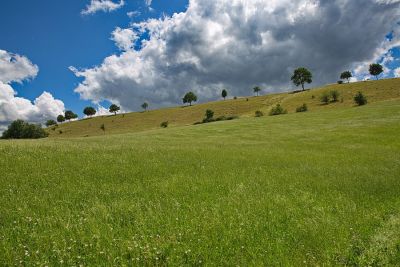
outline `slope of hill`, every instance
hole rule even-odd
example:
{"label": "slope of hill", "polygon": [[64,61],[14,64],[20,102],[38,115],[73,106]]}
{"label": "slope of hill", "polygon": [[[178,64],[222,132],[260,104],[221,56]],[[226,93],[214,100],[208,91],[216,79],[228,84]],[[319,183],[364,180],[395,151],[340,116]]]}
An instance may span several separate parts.
{"label": "slope of hill", "polygon": [[[335,84],[313,89],[305,92],[272,94],[258,97],[239,98],[235,100],[230,100],[204,103],[195,105],[190,107],[177,107],[154,110],[147,112],[140,112],[98,117],[62,124],[57,127],[53,127],[49,129],[50,137],[78,137],[126,133],[135,132],[159,128],[161,122],[168,121],[172,127],[176,126],[189,125],[202,120],[204,116],[206,109],[211,109],[215,112],[215,116],[226,116],[235,115],[243,117],[254,116],[255,111],[259,110],[268,113],[272,106],[280,103],[291,113],[295,112],[296,108],[304,103],[308,105],[311,112],[323,109],[340,108],[354,105],[353,97],[359,90],[367,96],[369,103],[400,98],[400,79],[388,79],[386,80],[362,82],[341,85]],[[320,96],[324,93],[333,90],[337,90],[341,94],[339,102],[327,105],[322,105],[320,101]],[[105,131],[100,128],[104,123]]]}
{"label": "slope of hill", "polygon": [[[85,138],[26,140],[0,140],[0,266],[81,266],[353,266],[397,266],[400,260],[400,178],[400,100],[376,102],[362,107],[346,107],[272,117],[246,118],[189,127],[177,127],[125,134]],[[293,107],[298,104],[287,96],[286,105],[293,102]],[[322,108],[316,103],[313,108]]]}

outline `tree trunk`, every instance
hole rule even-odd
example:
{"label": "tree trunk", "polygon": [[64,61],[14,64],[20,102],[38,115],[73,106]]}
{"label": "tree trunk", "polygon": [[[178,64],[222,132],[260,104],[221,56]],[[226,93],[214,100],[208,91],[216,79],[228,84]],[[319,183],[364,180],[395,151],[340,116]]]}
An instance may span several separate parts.
{"label": "tree trunk", "polygon": [[304,84],[303,82],[302,85],[302,90],[305,91]]}

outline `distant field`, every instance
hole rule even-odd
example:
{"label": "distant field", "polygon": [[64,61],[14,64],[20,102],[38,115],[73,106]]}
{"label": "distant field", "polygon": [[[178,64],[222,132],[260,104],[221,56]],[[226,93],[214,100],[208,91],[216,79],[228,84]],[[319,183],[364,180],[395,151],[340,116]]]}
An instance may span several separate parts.
{"label": "distant field", "polygon": [[[227,112],[252,115],[254,109],[267,109],[278,97],[291,113],[298,104],[307,102],[313,112],[272,117],[251,118],[187,127],[176,127],[126,134],[83,138],[61,139],[57,138],[34,141],[0,141],[0,265],[5,266],[80,266],[138,265],[143,266],[273,266],[326,266],[333,265],[368,266],[399,266],[400,255],[400,100],[375,102],[389,96],[394,99],[399,97],[399,79],[340,86],[345,101],[324,107],[310,97],[318,90],[294,95],[279,95],[241,100],[215,103],[186,108],[167,109],[169,115],[162,115],[161,111],[95,119],[63,126],[67,135],[98,134],[94,130],[103,120],[111,133],[130,131],[150,120],[148,127],[156,128],[161,120],[170,120],[175,125],[193,122],[180,110],[196,111],[200,120],[206,107]],[[372,104],[362,107],[352,107],[351,95],[362,88]],[[133,123],[117,129],[124,119]],[[174,122],[172,114],[179,114],[179,122]]]}
{"label": "distant field", "polygon": [[[258,110],[268,113],[272,106],[280,103],[291,113],[295,112],[296,108],[304,103],[308,105],[311,112],[326,109],[349,107],[354,106],[353,97],[358,91],[362,91],[368,98],[369,102],[372,103],[384,100],[400,99],[400,78],[376,81],[360,82],[356,83],[337,85],[339,84],[330,85],[300,93],[288,93],[274,94],[257,97],[245,97],[236,99],[198,104],[191,107],[177,107],[155,110],[148,112],[131,113],[122,115],[100,117],[62,124],[58,127],[49,129],[50,137],[79,137],[114,134],[136,132],[160,128],[161,122],[168,121],[172,127],[177,126],[190,125],[203,119],[206,109],[211,109],[215,112],[215,116],[222,116],[237,115],[243,117],[253,117],[256,110]],[[326,105],[322,105],[320,101],[320,97],[325,91],[338,90],[341,94],[340,101],[334,104]],[[99,128],[104,124],[106,131],[104,132]]]}

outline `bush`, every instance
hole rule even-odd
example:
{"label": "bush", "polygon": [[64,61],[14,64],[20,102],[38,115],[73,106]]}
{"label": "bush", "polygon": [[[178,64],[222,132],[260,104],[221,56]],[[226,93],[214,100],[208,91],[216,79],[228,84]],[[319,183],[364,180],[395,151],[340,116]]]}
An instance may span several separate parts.
{"label": "bush", "polygon": [[271,109],[270,114],[272,116],[276,115],[287,114],[287,110],[286,110],[279,104],[276,105],[276,106]]}
{"label": "bush", "polygon": [[331,95],[332,99],[333,102],[337,102],[339,99],[340,94],[337,90],[333,90],[330,92],[330,97]]}
{"label": "bush", "polygon": [[260,117],[264,116],[264,113],[261,111],[257,110],[255,113],[255,117]]}
{"label": "bush", "polygon": [[237,100],[237,96],[234,96],[234,100]]}
{"label": "bush", "polygon": [[160,127],[165,128],[167,128],[169,124],[169,122],[167,121],[165,121],[161,123],[160,126]]}
{"label": "bush", "polygon": [[336,83],[340,84],[343,84],[343,81],[340,80]]}
{"label": "bush", "polygon": [[367,103],[367,98],[360,92],[358,92],[354,98],[355,103],[360,106],[368,104]]}
{"label": "bush", "polygon": [[304,104],[296,109],[296,112],[304,112],[308,111],[307,103],[306,105],[304,102]]}
{"label": "bush", "polygon": [[7,130],[3,132],[2,137],[4,139],[35,139],[44,138],[48,136],[48,135],[41,126],[41,125],[32,124],[25,122],[22,120],[18,120],[14,121],[9,125]]}
{"label": "bush", "polygon": [[330,101],[330,97],[331,95],[326,92],[320,97],[320,101],[325,104],[328,104]]}
{"label": "bush", "polygon": [[55,125],[57,125],[57,122],[53,120],[50,120],[46,121],[45,125],[48,127]]}

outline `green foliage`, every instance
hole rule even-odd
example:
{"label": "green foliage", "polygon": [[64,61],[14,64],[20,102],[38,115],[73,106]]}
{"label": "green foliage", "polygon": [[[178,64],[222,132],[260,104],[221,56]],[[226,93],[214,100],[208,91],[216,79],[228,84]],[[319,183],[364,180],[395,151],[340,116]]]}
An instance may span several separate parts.
{"label": "green foliage", "polygon": [[85,115],[90,117],[96,114],[96,109],[90,106],[89,107],[85,107],[83,111],[83,112]]}
{"label": "green foliage", "polygon": [[330,90],[330,95],[332,99],[332,102],[337,102],[339,99],[340,93],[336,90],[332,90],[331,92]]}
{"label": "green foliage", "polygon": [[343,84],[343,81],[340,80],[336,83],[340,84]]}
{"label": "green foliage", "polygon": [[3,132],[2,137],[4,139],[35,139],[44,138],[48,136],[48,134],[42,128],[40,124],[31,124],[26,122],[22,120],[15,120],[9,125],[7,130]]}
{"label": "green foliage", "polygon": [[169,122],[167,121],[165,121],[161,123],[160,126],[160,127],[165,128],[167,128],[169,126]]}
{"label": "green foliage", "polygon": [[65,121],[65,117],[62,115],[58,115],[57,120],[58,123],[61,123]]}
{"label": "green foliage", "polygon": [[369,73],[374,76],[375,76],[378,81],[378,77],[383,71],[383,66],[379,64],[371,64],[369,67]]}
{"label": "green foliage", "polygon": [[331,100],[331,96],[330,93],[326,92],[325,92],[321,95],[320,100],[323,104],[329,104],[330,100]]}
{"label": "green foliage", "polygon": [[226,98],[228,94],[226,89],[223,89],[221,95],[224,99],[225,101],[225,97]]}
{"label": "green foliage", "polygon": [[189,103],[191,107],[192,103],[193,102],[197,102],[197,97],[193,92],[189,92],[187,93],[186,93],[182,100],[183,100],[183,102],[184,104]]}
{"label": "green foliage", "polygon": [[358,92],[354,97],[354,102],[358,105],[360,106],[368,104],[367,103],[367,98],[361,93],[363,92]]}
{"label": "green foliage", "polygon": [[120,108],[119,106],[115,104],[111,104],[109,108],[109,112],[112,113],[114,113],[115,116],[119,110],[120,112]]}
{"label": "green foliage", "polygon": [[205,119],[209,121],[209,120],[213,119],[214,113],[215,112],[209,109],[207,109],[205,115]]}
{"label": "green foliage", "polygon": [[262,111],[258,110],[255,112],[255,117],[260,117],[264,116],[264,113]]}
{"label": "green foliage", "polygon": [[100,127],[101,131],[102,129],[104,133],[106,129],[105,127],[105,124],[102,124]]}
{"label": "green foliage", "polygon": [[350,80],[351,76],[352,78],[352,73],[349,71],[345,71],[341,73],[340,78],[340,79],[345,80],[349,81],[348,82],[349,84]]}
{"label": "green foliage", "polygon": [[272,116],[276,115],[287,114],[287,110],[286,110],[279,104],[276,105],[276,106],[272,108],[269,114]]}
{"label": "green foliage", "polygon": [[307,104],[304,103],[304,104],[299,107],[296,108],[296,112],[300,113],[298,112],[304,112],[308,111],[308,107]]}
{"label": "green foliage", "polygon": [[140,106],[146,111],[148,107],[149,106],[147,102],[145,102]]}
{"label": "green foliage", "polygon": [[54,126],[52,125],[57,125],[57,122],[54,120],[47,120],[45,124],[47,127]]}
{"label": "green foliage", "polygon": [[307,69],[303,67],[301,67],[295,70],[293,75],[291,78],[291,79],[296,86],[300,86],[301,84],[303,92],[305,90],[304,85],[306,83],[312,83],[312,73]]}
{"label": "green foliage", "polygon": [[257,86],[253,88],[253,92],[257,95],[255,96],[259,96],[259,92],[261,91],[261,88]]}
{"label": "green foliage", "polygon": [[68,110],[66,110],[64,115],[65,119],[69,121],[72,119],[74,119],[78,118],[78,115],[73,112],[74,111]]}

